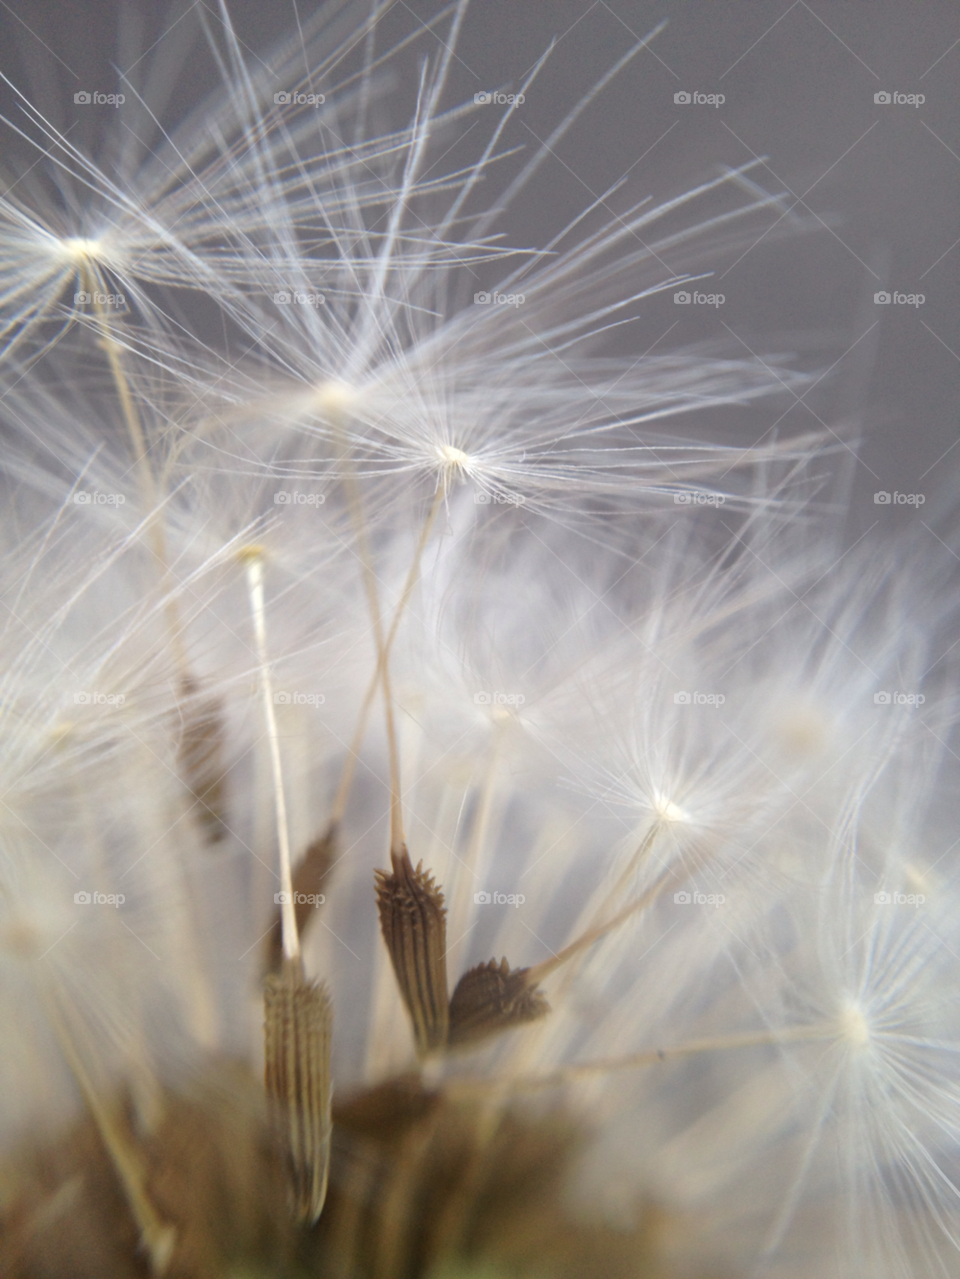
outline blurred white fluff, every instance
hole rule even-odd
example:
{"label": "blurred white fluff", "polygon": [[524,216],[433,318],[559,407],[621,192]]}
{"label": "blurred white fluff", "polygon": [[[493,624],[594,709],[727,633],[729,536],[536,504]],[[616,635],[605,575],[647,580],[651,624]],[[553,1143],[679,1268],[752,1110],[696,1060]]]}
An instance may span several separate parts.
{"label": "blurred white fluff", "polygon": [[[643,207],[499,264],[498,290],[525,293],[523,310],[472,304],[476,262],[505,252],[471,202],[499,144],[499,124],[474,165],[426,181],[424,151],[465,109],[444,104],[446,56],[424,71],[417,117],[398,133],[313,152],[315,123],[259,116],[268,80],[250,79],[221,9],[225,86],[215,130],[162,182],[128,157],[108,180],[63,139],[56,161],[75,173],[78,221],[55,226],[22,201],[3,210],[5,492],[0,757],[0,1017],[22,1029],[0,1052],[0,1129],[7,1139],[62,1122],[78,1101],[42,1011],[51,996],[67,1004],[99,1081],[127,1078],[145,1108],[153,1081],[218,1048],[258,1061],[260,944],[275,912],[276,840],[258,667],[241,558],[255,545],[264,562],[269,651],[293,846],[300,852],[325,829],[378,659],[362,576],[373,578],[386,630],[399,618],[390,658],[409,845],[447,894],[450,978],[492,956],[538,966],[591,928],[618,922],[543,980],[554,1011],[542,1022],[428,1067],[455,1087],[477,1078],[581,1108],[598,1127],[578,1188],[616,1216],[649,1194],[680,1224],[667,1243],[678,1274],[704,1264],[748,1276],[956,1274],[960,1249],[957,1052],[956,671],[933,657],[950,625],[947,564],[919,564],[908,545],[844,553],[816,472],[827,454],[815,440],[679,440],[650,421],[759,397],[803,380],[700,351],[639,361],[606,354],[605,329],[641,317],[644,297],[679,280],[623,244],[641,225],[665,224],[655,247],[717,253],[736,222],[776,205],[730,173],[660,208]],[[331,889],[305,944],[309,970],[329,981],[336,1005],[335,1074],[344,1090],[413,1064],[411,1035],[376,928],[372,875],[387,853],[387,743],[376,715],[363,738]],[[222,829],[211,843],[183,756],[196,706],[209,708],[223,773]],[[257,337],[243,360],[165,303],[161,285],[208,293],[232,332]],[[129,314],[81,318],[68,299],[82,272],[129,292]],[[368,46],[337,107],[360,131],[380,63]],[[268,311],[272,292],[307,289],[323,263],[325,304]],[[348,5],[334,15],[337,39],[373,28],[379,12]],[[738,199],[694,225],[686,209],[721,192]],[[407,214],[440,198],[433,240]],[[697,485],[713,500],[703,508],[662,502]],[[372,209],[389,229],[359,235]],[[307,47],[332,39],[319,17]],[[296,44],[274,65],[293,76]]]}

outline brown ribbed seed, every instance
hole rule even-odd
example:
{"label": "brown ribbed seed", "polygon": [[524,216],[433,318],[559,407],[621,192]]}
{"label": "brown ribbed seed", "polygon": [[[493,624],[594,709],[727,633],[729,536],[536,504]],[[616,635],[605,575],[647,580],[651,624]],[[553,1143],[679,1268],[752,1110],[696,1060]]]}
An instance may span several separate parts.
{"label": "brown ribbed seed", "polygon": [[550,1011],[550,1005],[534,983],[528,981],[528,968],[511,969],[504,957],[499,964],[493,959],[466,972],[459,981],[450,1002],[449,1045],[456,1046],[471,1043],[497,1033],[541,1018]]}
{"label": "brown ribbed seed", "polygon": [[382,933],[404,1001],[412,1019],[418,1052],[422,1054],[446,1046],[448,1026],[448,993],[445,962],[446,932],[444,898],[429,872],[423,870],[422,861],[414,871],[405,847],[400,856],[391,853],[393,872],[376,871],[378,906]]}
{"label": "brown ribbed seed", "polygon": [[[337,857],[337,826],[331,825],[326,832],[311,843],[302,859],[294,869],[292,883],[298,937],[302,935],[316,913],[313,903],[303,898],[320,895],[326,877]],[[266,943],[266,971],[279,972],[283,959],[282,928],[282,912],[278,906]]]}
{"label": "brown ribbed seed", "polygon": [[294,1210],[297,1219],[312,1224],[320,1217],[326,1195],[330,1155],[331,1121],[330,1059],[332,1012],[330,1000],[324,984],[307,982],[299,959],[284,961],[280,973],[266,977],[264,992],[265,1068],[266,1091],[274,1106],[279,1133],[287,1152]]}

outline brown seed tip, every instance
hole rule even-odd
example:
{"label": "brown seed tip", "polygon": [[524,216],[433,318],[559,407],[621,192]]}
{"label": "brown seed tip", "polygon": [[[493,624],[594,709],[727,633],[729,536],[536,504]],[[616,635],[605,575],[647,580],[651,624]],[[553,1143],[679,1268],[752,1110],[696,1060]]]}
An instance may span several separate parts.
{"label": "brown seed tip", "polygon": [[418,1052],[422,1055],[446,1045],[448,1027],[448,993],[445,962],[446,932],[444,898],[429,872],[423,870],[422,861],[414,871],[405,846],[400,855],[391,854],[393,871],[375,871],[381,929],[402,996],[412,1019]]}
{"label": "brown seed tip", "polygon": [[504,957],[499,964],[493,959],[486,964],[481,964],[465,973],[458,983],[450,1002],[449,1042],[451,1046],[470,1044],[494,1034],[541,1018],[550,1011],[550,1005],[534,983],[528,978],[529,968],[512,969]]}
{"label": "brown seed tip", "polygon": [[320,1217],[326,1195],[330,1155],[331,1117],[330,1050],[331,1046],[332,1006],[324,984],[308,982],[299,959],[284,962],[279,973],[267,977],[264,990],[265,1076],[266,1091],[274,1104],[279,1131],[287,1150],[295,1216],[311,1225]]}

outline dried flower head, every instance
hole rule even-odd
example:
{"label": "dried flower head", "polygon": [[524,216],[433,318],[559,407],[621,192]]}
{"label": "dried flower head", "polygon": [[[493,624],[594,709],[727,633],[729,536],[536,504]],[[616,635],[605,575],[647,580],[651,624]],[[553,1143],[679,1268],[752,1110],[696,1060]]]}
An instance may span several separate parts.
{"label": "dried flower head", "polygon": [[[835,514],[850,492],[835,453],[851,449],[842,432],[781,430],[778,422],[813,382],[793,356],[749,357],[718,340],[656,353],[637,340],[657,294],[696,281],[748,235],[803,228],[784,196],[759,189],[748,163],[656,204],[611,188],[538,244],[507,240],[497,222],[594,100],[649,42],[634,41],[549,136],[520,153],[507,112],[455,97],[451,73],[468,5],[460,0],[380,49],[394,5],[333,0],[262,60],[239,37],[224,3],[200,14],[216,88],[182,118],[160,109],[174,43],[122,78],[132,108],[88,145],[18,90],[10,153],[35,165],[0,196],[0,413],[6,442],[0,598],[0,1020],[19,1029],[0,1050],[0,1271],[17,1279],[326,1275],[347,1279],[549,1279],[954,1274],[960,1238],[955,832],[957,674],[951,658],[951,556],[925,558],[907,537],[864,550],[845,547]],[[391,98],[390,73],[425,48],[405,110]],[[762,400],[780,416],[754,432],[746,416]],[[733,405],[745,416],[733,434],[713,420]]]}

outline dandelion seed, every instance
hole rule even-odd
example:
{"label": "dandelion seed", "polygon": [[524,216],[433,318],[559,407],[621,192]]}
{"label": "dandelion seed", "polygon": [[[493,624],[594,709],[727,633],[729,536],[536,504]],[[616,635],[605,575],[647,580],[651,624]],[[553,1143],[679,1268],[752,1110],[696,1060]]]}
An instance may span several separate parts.
{"label": "dandelion seed", "polygon": [[493,960],[464,974],[455,988],[450,1004],[449,1042],[452,1047],[482,1039],[508,1028],[519,1026],[544,1016],[549,1012],[549,1005],[544,997],[527,981],[527,969],[511,969],[505,958],[498,964]]}
{"label": "dandelion seed", "polygon": [[421,864],[414,870],[405,849],[394,861],[392,873],[377,872],[377,892],[381,929],[404,1001],[413,1022],[418,1051],[423,1054],[444,1046],[447,1042],[449,1018],[445,956],[446,948],[446,929],[443,896]]}
{"label": "dandelion seed", "polygon": [[279,974],[267,976],[265,987],[265,1074],[267,1095],[276,1103],[292,1170],[295,1215],[311,1225],[320,1217],[326,1196],[330,1154],[331,1129],[330,1108],[331,1101],[330,1062],[332,1015],[330,1000],[322,984],[310,984],[305,980],[299,963],[286,960]]}

